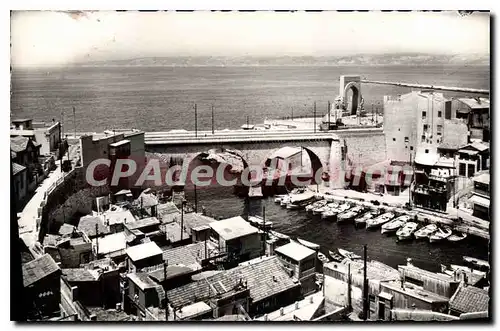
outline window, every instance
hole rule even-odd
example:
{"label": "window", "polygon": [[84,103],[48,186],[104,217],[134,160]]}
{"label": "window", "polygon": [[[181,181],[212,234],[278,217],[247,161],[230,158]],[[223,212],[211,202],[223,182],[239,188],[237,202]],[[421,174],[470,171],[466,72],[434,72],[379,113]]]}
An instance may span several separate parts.
{"label": "window", "polygon": [[422,111],[422,119],[426,119],[426,111]]}
{"label": "window", "polygon": [[429,149],[425,149],[425,153],[429,153]]}
{"label": "window", "polygon": [[423,131],[426,132],[427,132],[428,128],[428,126],[429,125],[425,124],[423,126]]}
{"label": "window", "polygon": [[393,138],[393,141],[396,141],[396,138]]}
{"label": "window", "polygon": [[410,146],[410,150],[413,151],[413,146]]}
{"label": "window", "polygon": [[459,175],[462,176],[466,176],[466,164],[464,163],[460,163],[459,166]]}
{"label": "window", "polygon": [[421,138],[421,142],[425,142],[425,135],[422,135]]}
{"label": "window", "polygon": [[405,137],[404,140],[405,143],[408,143],[409,141],[409,137]]}
{"label": "window", "polygon": [[442,135],[442,131],[443,127],[442,125],[437,125],[437,135],[440,136]]}
{"label": "window", "polygon": [[445,119],[451,119],[451,102],[446,102],[445,105]]}
{"label": "window", "polygon": [[442,111],[438,111],[438,118],[441,118],[442,116]]}
{"label": "window", "polygon": [[21,172],[20,181],[20,188],[21,190],[24,189],[24,177],[22,173]]}

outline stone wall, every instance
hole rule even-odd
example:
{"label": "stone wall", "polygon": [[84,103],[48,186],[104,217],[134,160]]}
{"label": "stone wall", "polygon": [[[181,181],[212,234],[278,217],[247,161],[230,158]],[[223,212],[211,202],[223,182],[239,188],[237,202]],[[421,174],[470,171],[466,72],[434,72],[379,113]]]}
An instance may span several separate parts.
{"label": "stone wall", "polygon": [[338,132],[338,136],[345,141],[347,148],[347,157],[355,164],[360,164],[364,166],[367,166],[387,160],[386,150],[385,135],[382,128],[375,128],[377,129],[354,130],[342,132]]}

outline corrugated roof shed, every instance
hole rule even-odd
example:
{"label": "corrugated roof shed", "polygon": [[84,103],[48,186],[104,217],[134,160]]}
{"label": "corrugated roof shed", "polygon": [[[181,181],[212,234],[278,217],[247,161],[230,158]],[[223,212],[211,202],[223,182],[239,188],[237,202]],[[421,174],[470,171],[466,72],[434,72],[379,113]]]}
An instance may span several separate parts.
{"label": "corrugated roof shed", "polygon": [[127,248],[126,253],[132,261],[137,261],[157,255],[161,255],[163,251],[159,248],[155,242],[148,242],[150,243],[146,243],[134,246]]}
{"label": "corrugated roof shed", "polygon": [[29,138],[21,136],[10,137],[10,146],[11,150],[17,153],[26,150],[28,143],[30,140]]}
{"label": "corrugated roof shed", "polygon": [[315,251],[304,246],[293,242],[288,243],[288,244],[278,247],[275,251],[284,255],[291,258],[296,261],[300,261],[308,257],[316,254],[316,252]]}
{"label": "corrugated roof shed", "polygon": [[194,302],[206,300],[217,295],[217,293],[223,293],[233,290],[241,281],[247,283],[253,303],[255,303],[274,295],[299,286],[286,272],[276,256],[266,259],[256,259],[254,263],[240,266],[217,274],[202,280],[191,283],[168,291],[167,295],[171,304],[175,307],[182,307],[190,304]]}
{"label": "corrugated roof shed", "polygon": [[258,229],[246,221],[240,216],[234,217],[210,223],[210,227],[216,232],[218,233],[220,237],[227,241],[245,236],[258,232]]}
{"label": "corrugated roof shed", "polygon": [[44,255],[36,259],[22,265],[23,279],[24,288],[25,287],[29,286],[46,277],[60,270],[60,268],[49,254],[44,254]]}
{"label": "corrugated roof shed", "polygon": [[139,229],[155,225],[159,225],[160,221],[155,217],[147,217],[149,218],[144,218],[133,222],[127,223],[124,225],[130,230]]}
{"label": "corrugated roof shed", "polygon": [[461,284],[451,299],[449,303],[450,309],[458,312],[465,313],[487,311],[489,307],[489,300],[490,300],[488,292],[482,289],[472,286],[465,286]]}

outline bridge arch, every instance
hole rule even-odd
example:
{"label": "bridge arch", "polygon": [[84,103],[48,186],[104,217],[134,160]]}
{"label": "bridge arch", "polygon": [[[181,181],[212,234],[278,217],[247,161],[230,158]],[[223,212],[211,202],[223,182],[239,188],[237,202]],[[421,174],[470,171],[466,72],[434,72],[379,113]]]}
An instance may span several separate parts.
{"label": "bridge arch", "polygon": [[356,115],[358,107],[362,104],[361,85],[361,80],[360,76],[356,75],[341,75],[340,78],[339,94],[341,97],[343,105],[347,109],[348,104],[348,100],[347,96],[349,91],[352,91],[352,101],[351,106],[349,110],[351,115]]}

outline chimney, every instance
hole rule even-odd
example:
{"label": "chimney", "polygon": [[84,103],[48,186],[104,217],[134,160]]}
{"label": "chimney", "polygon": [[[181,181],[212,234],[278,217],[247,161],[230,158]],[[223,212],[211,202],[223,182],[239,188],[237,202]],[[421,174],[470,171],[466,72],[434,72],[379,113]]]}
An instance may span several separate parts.
{"label": "chimney", "polygon": [[282,306],[280,309],[280,316],[283,316],[284,314],[284,309]]}
{"label": "chimney", "polygon": [[121,311],[121,303],[116,303],[115,309],[117,310],[115,311],[119,311],[117,312]]}
{"label": "chimney", "polygon": [[313,296],[310,296],[310,303],[312,304],[314,301]]}
{"label": "chimney", "polygon": [[299,303],[297,300],[295,303],[295,309],[298,309],[299,307]]}
{"label": "chimney", "polygon": [[268,321],[268,314],[265,314],[264,317],[264,321]]}

